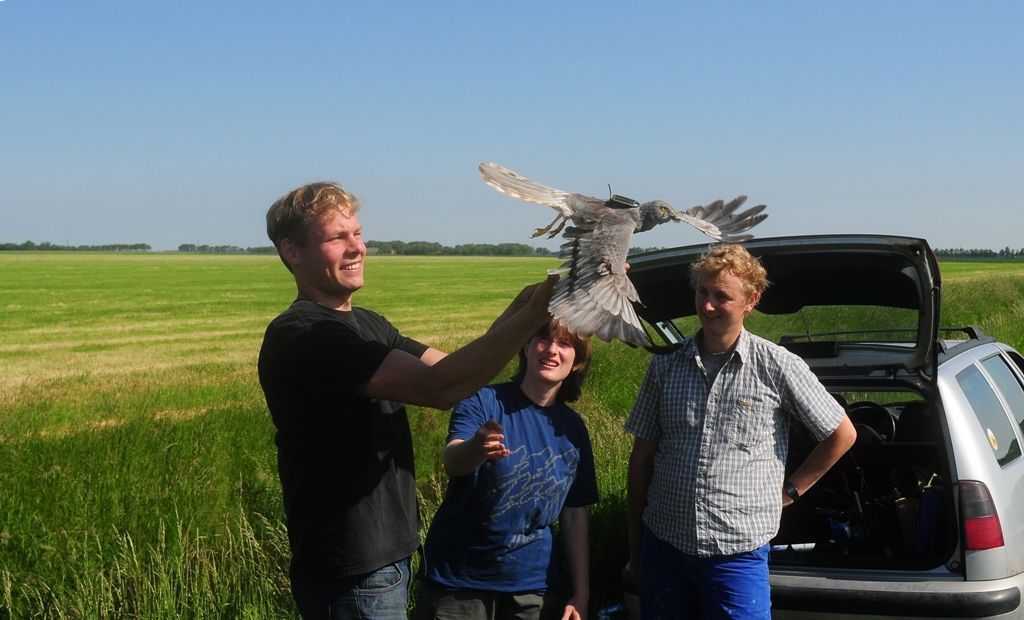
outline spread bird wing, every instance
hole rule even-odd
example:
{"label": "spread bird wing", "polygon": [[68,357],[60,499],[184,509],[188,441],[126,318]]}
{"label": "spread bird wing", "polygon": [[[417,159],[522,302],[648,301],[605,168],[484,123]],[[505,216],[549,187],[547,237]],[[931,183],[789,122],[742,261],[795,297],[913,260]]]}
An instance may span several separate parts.
{"label": "spread bird wing", "polygon": [[569,204],[569,198],[572,193],[545,186],[522,176],[511,170],[495,163],[481,163],[478,167],[482,178],[488,185],[500,192],[518,199],[552,207],[568,218],[572,216],[572,210]]}
{"label": "spread bird wing", "polygon": [[726,203],[722,200],[718,200],[706,205],[693,207],[678,213],[681,220],[689,224],[715,240],[727,242],[742,242],[753,238],[753,234],[743,234],[767,218],[769,214],[763,213],[766,207],[762,204],[737,213],[738,208],[745,202],[747,197],[741,195]]}
{"label": "spread bird wing", "polygon": [[568,259],[562,266],[567,271],[557,283],[549,308],[553,316],[569,330],[584,336],[593,335],[605,341],[618,339],[635,346],[648,347],[651,343],[633,307],[633,302],[639,302],[638,294],[626,274],[625,262],[636,221],[635,215],[626,210],[610,210],[590,228],[572,226],[563,234],[567,241],[561,246],[560,257]]}
{"label": "spread bird wing", "polygon": [[727,203],[720,201],[679,212],[662,201],[653,201],[635,208],[612,208],[603,200],[542,185],[496,163],[480,163],[479,168],[482,179],[497,191],[518,199],[548,206],[559,213],[549,225],[535,230],[534,237],[546,234],[551,238],[563,230],[569,219],[574,223],[563,232],[566,241],[561,248],[559,256],[568,260],[561,267],[568,272],[557,283],[549,308],[552,315],[569,329],[581,335],[594,335],[605,341],[616,339],[652,350],[652,345],[632,305],[639,302],[638,294],[625,272],[625,262],[633,233],[647,230],[660,223],[675,219],[686,222],[712,239],[729,242],[743,241],[753,237],[745,232],[767,218],[762,204],[737,214],[746,197],[741,196]]}

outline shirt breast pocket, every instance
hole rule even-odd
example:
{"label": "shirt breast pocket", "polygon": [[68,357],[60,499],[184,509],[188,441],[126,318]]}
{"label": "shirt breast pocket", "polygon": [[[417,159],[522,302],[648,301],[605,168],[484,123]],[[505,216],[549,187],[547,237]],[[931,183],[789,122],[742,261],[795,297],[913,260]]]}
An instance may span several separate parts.
{"label": "shirt breast pocket", "polygon": [[776,404],[769,402],[740,399],[735,404],[730,420],[726,425],[728,442],[744,449],[751,449],[761,444],[773,435],[774,423],[774,414],[777,408]]}
{"label": "shirt breast pocket", "polygon": [[666,402],[662,409],[662,414],[659,421],[662,427],[663,431],[671,435],[678,433],[691,433],[702,428],[705,416],[699,400],[692,398],[682,398]]}

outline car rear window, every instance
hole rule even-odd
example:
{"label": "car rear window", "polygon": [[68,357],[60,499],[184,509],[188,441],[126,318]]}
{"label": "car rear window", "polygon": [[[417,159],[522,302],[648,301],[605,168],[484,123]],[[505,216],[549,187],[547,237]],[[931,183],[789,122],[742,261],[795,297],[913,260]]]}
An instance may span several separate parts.
{"label": "car rear window", "polygon": [[1024,391],[1017,377],[1004,358],[997,355],[983,360],[982,365],[992,378],[997,388],[1004,398],[1020,430],[1024,434]]}
{"label": "car rear window", "polygon": [[[806,306],[791,314],[769,314],[756,310],[747,317],[744,325],[751,333],[776,342],[804,342],[827,341],[871,343],[898,346],[915,343],[917,336],[919,315],[917,310],[872,306],[837,305],[833,306]],[[688,336],[694,334],[701,328],[698,317],[683,317],[672,320],[681,335]]]}
{"label": "car rear window", "polygon": [[1003,466],[1020,457],[1021,449],[1012,425],[1000,400],[979,367],[972,365],[957,374],[956,379],[967,398],[987,438],[988,443],[998,463]]}

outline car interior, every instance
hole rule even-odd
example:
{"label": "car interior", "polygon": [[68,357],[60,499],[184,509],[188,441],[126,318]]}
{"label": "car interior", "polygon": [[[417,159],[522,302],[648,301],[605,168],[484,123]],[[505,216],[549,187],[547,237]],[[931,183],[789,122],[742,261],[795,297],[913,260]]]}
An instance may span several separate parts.
{"label": "car interior", "polygon": [[[779,532],[772,542],[772,563],[783,565],[787,563],[832,565],[867,568],[921,569],[933,567],[949,557],[950,547],[956,539],[953,518],[946,508],[952,506],[951,493],[937,428],[939,418],[919,395],[897,393],[847,394],[836,392],[833,396],[844,406],[859,435],[852,449],[798,502],[784,509]],[[791,425],[788,470],[798,466],[814,446],[814,441],[798,422]]]}

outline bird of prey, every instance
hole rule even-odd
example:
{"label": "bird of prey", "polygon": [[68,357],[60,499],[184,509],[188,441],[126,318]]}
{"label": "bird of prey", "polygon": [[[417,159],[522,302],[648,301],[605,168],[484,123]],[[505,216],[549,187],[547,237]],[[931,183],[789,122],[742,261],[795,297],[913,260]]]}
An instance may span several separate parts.
{"label": "bird of prey", "polygon": [[626,273],[626,260],[632,235],[668,221],[685,222],[716,241],[739,242],[754,237],[744,233],[767,217],[764,204],[736,213],[747,197],[740,196],[727,203],[720,200],[679,212],[660,199],[642,203],[616,194],[606,200],[544,186],[495,163],[480,163],[479,170],[484,181],[499,192],[521,200],[549,206],[558,213],[551,223],[534,231],[533,237],[546,235],[551,239],[564,229],[565,243],[561,246],[559,257],[567,259],[561,266],[564,273],[556,285],[549,307],[552,316],[571,331],[583,336],[594,335],[607,342],[617,339],[633,346],[655,349],[634,310],[633,303],[641,301]]}

